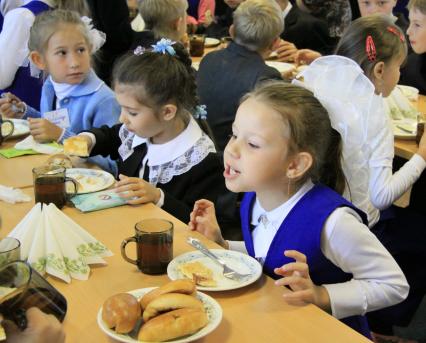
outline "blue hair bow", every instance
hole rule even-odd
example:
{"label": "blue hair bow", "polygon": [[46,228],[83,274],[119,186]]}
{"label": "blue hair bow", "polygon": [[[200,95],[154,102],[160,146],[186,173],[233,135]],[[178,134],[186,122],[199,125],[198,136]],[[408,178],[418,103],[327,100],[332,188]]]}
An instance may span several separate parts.
{"label": "blue hair bow", "polygon": [[196,105],[194,117],[197,119],[206,120],[207,118],[207,116],[206,105],[198,105],[197,107]]}
{"label": "blue hair bow", "polygon": [[152,45],[153,49],[153,52],[165,54],[167,53],[172,56],[174,56],[176,53],[175,49],[171,46],[177,42],[174,42],[169,39],[168,39],[163,38],[154,45]]}

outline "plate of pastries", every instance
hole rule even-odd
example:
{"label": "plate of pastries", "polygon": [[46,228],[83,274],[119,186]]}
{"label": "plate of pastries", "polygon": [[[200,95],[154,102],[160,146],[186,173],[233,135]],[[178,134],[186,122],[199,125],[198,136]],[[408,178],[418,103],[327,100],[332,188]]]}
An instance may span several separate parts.
{"label": "plate of pastries", "polygon": [[105,302],[98,312],[97,321],[101,329],[109,336],[121,342],[166,342],[181,343],[193,341],[205,336],[214,330],[222,320],[222,310],[220,306],[214,299],[207,295],[197,291],[194,281],[181,279],[169,282],[159,287],[142,288],[112,295]]}

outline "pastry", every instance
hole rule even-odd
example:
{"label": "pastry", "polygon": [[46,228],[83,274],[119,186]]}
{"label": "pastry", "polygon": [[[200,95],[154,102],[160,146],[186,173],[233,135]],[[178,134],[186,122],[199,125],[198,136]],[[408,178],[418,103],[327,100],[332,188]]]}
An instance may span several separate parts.
{"label": "pastry", "polygon": [[141,309],[140,305],[138,301],[133,295],[126,293],[120,293],[112,296],[107,299],[104,304],[102,310],[102,318],[103,320],[109,328],[114,328],[117,333],[127,333],[133,330],[138,320],[141,316]]}
{"label": "pastry", "polygon": [[212,270],[207,267],[203,264],[198,261],[194,261],[196,262],[191,262],[182,264],[178,266],[179,271],[186,277],[193,280],[196,284],[201,286],[208,287],[213,287],[218,286],[216,282],[213,278],[213,274]]}
{"label": "pastry", "polygon": [[74,136],[64,140],[64,150],[65,154],[74,155],[78,156],[85,157],[89,156],[89,148],[88,144],[87,137],[78,136]]}

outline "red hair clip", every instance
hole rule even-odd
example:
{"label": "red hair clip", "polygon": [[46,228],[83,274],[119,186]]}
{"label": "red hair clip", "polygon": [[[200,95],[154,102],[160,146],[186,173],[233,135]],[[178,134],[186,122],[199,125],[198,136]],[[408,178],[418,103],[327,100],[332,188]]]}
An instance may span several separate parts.
{"label": "red hair clip", "polygon": [[403,42],[405,41],[405,37],[397,28],[390,26],[389,27],[388,25],[387,30],[390,32],[394,34],[399,37],[400,41]]}
{"label": "red hair clip", "polygon": [[369,61],[374,62],[376,59],[376,48],[373,39],[371,35],[368,35],[366,39],[366,53],[369,60]]}

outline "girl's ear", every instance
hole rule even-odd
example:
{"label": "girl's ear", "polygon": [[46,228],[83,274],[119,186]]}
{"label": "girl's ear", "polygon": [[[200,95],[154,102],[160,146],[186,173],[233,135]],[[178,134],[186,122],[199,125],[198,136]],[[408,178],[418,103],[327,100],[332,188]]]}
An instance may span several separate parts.
{"label": "girl's ear", "polygon": [[302,178],[305,173],[310,169],[313,163],[313,159],[311,154],[307,152],[300,152],[293,156],[292,160],[288,165],[286,174],[287,178],[295,180]]}
{"label": "girl's ear", "polygon": [[374,79],[377,80],[382,80],[384,75],[384,73],[385,65],[383,61],[379,61],[381,62],[376,63],[372,71]]}
{"label": "girl's ear", "polygon": [[163,106],[161,110],[161,115],[164,121],[169,121],[175,118],[176,116],[177,110],[177,106],[173,104],[167,104]]}
{"label": "girl's ear", "polygon": [[43,57],[40,53],[36,51],[32,51],[31,53],[30,51],[30,58],[32,62],[36,65],[38,69],[42,70],[46,70],[46,64]]}

